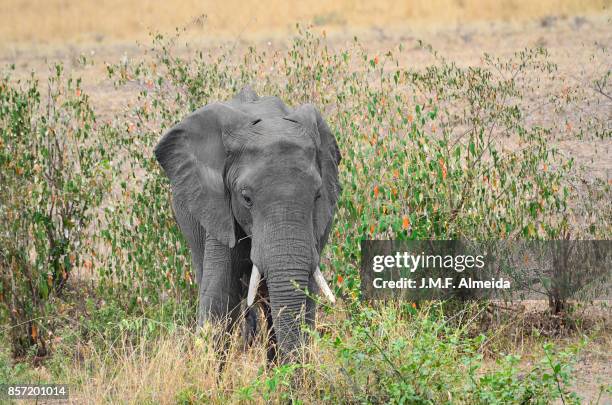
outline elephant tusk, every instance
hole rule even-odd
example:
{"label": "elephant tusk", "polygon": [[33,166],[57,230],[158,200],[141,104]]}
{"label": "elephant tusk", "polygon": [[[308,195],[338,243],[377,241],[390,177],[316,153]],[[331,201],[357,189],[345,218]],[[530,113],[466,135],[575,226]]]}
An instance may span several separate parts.
{"label": "elephant tusk", "polygon": [[252,271],[250,279],[248,292],[247,297],[247,305],[250,306],[254,303],[259,284],[261,279],[261,275],[259,271],[255,265],[253,265]]}
{"label": "elephant tusk", "polygon": [[314,273],[314,276],[316,283],[320,289],[323,295],[333,304],[334,304],[336,300],[335,299],[333,292],[332,292],[320,270],[319,266],[318,265]]}

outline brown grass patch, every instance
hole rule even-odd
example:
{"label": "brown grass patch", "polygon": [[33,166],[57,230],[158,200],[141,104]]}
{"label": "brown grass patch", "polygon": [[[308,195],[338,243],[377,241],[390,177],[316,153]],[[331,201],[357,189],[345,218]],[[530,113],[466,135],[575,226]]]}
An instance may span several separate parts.
{"label": "brown grass patch", "polygon": [[540,18],[551,15],[575,15],[597,12],[609,12],[610,0],[544,0],[540,1],[518,0],[489,1],[485,0],[435,0],[424,2],[413,0],[400,2],[389,0],[373,2],[346,0],[330,2],[319,0],[303,2],[272,0],[247,4],[238,0],[219,1],[203,0],[184,0],[169,2],[158,2],[150,0],[127,1],[113,0],[87,0],[77,1],[55,0],[4,0],[0,6],[0,47],[20,43],[51,44],[65,42],[99,42],[109,40],[130,40],[146,38],[150,29],[169,32],[178,27],[192,26],[191,35],[198,38],[229,39],[282,35],[288,34],[296,22],[308,23],[334,30],[375,27],[433,25],[462,24],[470,21],[485,20],[501,20],[508,21]]}

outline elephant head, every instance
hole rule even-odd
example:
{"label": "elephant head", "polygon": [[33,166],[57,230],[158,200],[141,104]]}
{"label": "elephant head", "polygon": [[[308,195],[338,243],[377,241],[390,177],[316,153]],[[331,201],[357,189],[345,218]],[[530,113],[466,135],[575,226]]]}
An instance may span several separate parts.
{"label": "elephant head", "polygon": [[333,296],[319,269],[320,256],[329,234],[340,188],[338,178],[340,155],[336,141],[318,110],[311,105],[303,105],[293,110],[288,109],[277,97],[258,98],[251,89],[245,89],[230,102],[209,104],[191,114],[164,135],[155,150],[156,157],[170,179],[174,195],[207,232],[220,242],[231,248],[235,246],[239,235],[251,236],[250,260],[253,264],[247,303],[252,305],[257,285],[262,277],[267,284],[274,327],[281,356],[288,356],[301,344],[300,322],[313,322],[313,302],[302,290],[321,291],[333,301]]}

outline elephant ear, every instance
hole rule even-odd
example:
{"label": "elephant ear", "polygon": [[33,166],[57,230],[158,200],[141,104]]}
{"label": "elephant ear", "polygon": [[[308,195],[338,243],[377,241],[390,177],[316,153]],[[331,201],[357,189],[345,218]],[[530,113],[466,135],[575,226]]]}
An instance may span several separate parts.
{"label": "elephant ear", "polygon": [[230,197],[223,182],[223,171],[226,155],[223,139],[226,134],[254,120],[252,117],[224,104],[214,103],[197,110],[186,117],[163,136],[154,150],[155,156],[170,180],[174,197],[179,206],[186,207],[190,213],[214,238],[231,247],[235,246],[235,237],[234,222],[230,206]]}
{"label": "elephant ear", "polygon": [[327,242],[328,237],[330,232],[338,198],[341,191],[338,176],[338,166],[341,160],[340,152],[336,140],[327,124],[316,107],[310,104],[306,104],[295,109],[293,113],[285,118],[300,123],[312,134],[318,151],[317,158],[323,183],[320,196],[315,203],[314,224],[318,237],[318,250],[321,251]]}

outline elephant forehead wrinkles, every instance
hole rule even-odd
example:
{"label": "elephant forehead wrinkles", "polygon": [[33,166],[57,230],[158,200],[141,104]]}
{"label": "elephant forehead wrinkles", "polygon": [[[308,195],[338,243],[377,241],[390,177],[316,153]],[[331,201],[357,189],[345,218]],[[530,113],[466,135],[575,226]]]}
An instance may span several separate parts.
{"label": "elephant forehead wrinkles", "polygon": [[304,145],[294,142],[286,140],[278,140],[278,141],[265,144],[261,154],[264,159],[269,160],[269,159],[276,160],[290,160],[295,159],[299,161],[311,162],[314,158],[315,150],[313,145]]}
{"label": "elephant forehead wrinkles", "polygon": [[294,176],[299,176],[304,173],[309,177],[316,175],[316,161],[314,148],[305,149],[290,142],[279,141],[269,144],[249,159],[247,165],[251,167],[255,173],[272,175],[275,177],[283,177],[283,175]]}
{"label": "elephant forehead wrinkles", "polygon": [[301,124],[280,118],[262,119],[253,125],[240,129],[235,133],[236,137],[244,139],[245,143],[239,152],[234,166],[227,172],[230,177],[242,172],[241,178],[257,183],[258,179],[283,178],[287,175],[300,177],[303,173],[309,177],[316,177],[316,147],[313,137]]}
{"label": "elephant forehead wrinkles", "polygon": [[[288,132],[266,132],[254,136],[249,143],[245,145],[243,152],[249,154],[256,155],[262,158],[272,157],[276,158],[292,156],[292,158],[304,158],[309,161],[313,159],[315,154],[315,146],[313,140],[308,136],[293,136]],[[300,132],[304,132],[302,128]]]}
{"label": "elephant forehead wrinkles", "polygon": [[[278,155],[271,153],[264,158],[260,156],[254,157],[248,162],[244,162],[236,172],[237,176],[233,182],[239,187],[248,186],[256,190],[268,190],[265,192],[278,197],[282,193],[292,198],[297,192],[303,192],[304,188],[316,190],[320,187],[322,182],[319,174],[315,167],[315,159],[309,160],[304,158],[303,153],[298,154],[294,153],[282,155]],[[280,194],[275,195],[273,189],[279,186]]]}
{"label": "elephant forehead wrinkles", "polygon": [[272,119],[263,119],[249,129],[249,139],[247,147],[262,148],[276,144],[281,144],[294,145],[299,148],[306,149],[313,149],[315,145],[313,137],[306,130],[301,124],[281,118],[274,118]]}

